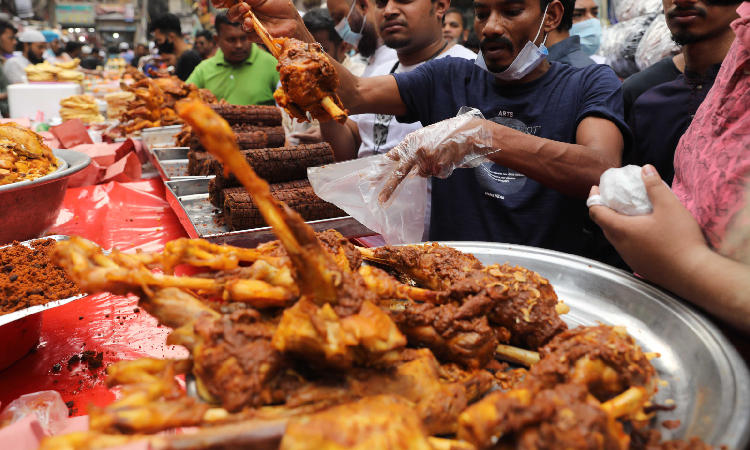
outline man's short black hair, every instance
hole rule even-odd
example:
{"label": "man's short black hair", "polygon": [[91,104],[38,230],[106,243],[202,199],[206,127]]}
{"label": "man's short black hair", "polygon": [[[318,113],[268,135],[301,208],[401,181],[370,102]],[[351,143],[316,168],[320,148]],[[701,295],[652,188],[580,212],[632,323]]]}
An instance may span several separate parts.
{"label": "man's short black hair", "polygon": [[448,14],[454,13],[458,14],[461,18],[463,28],[466,29],[467,27],[467,22],[466,18],[463,13],[459,8],[454,7],[450,7],[445,13],[444,18],[448,16]]}
{"label": "man's short black hair", "polygon": [[335,23],[329,12],[326,8],[315,8],[305,13],[303,17],[303,21],[307,29],[312,33],[318,31],[328,31],[328,38],[334,45],[338,46],[343,40],[337,32],[335,28]]}
{"label": "man's short black hair", "polygon": [[69,54],[74,52],[77,50],[81,49],[84,45],[83,43],[74,41],[71,41],[65,44],[65,51]]}
{"label": "man's short black hair", "polygon": [[[573,22],[573,15],[574,13],[576,0],[560,0],[564,8],[564,10],[561,21],[557,29],[559,31],[568,31],[572,28]],[[546,7],[546,5],[543,6]]]}
{"label": "man's short black hair", "polygon": [[230,21],[227,17],[226,12],[221,12],[216,15],[214,27],[215,26],[216,31],[217,35],[220,35],[221,31],[221,26],[226,25],[234,27],[239,27],[241,23],[235,23]]}
{"label": "man's short black hair", "polygon": [[17,28],[11,23],[5,20],[0,20],[0,34],[4,34],[5,30],[10,29],[12,30],[14,34],[18,32]]}
{"label": "man's short black hair", "polygon": [[196,39],[201,37],[205,38],[208,42],[213,42],[213,36],[214,36],[212,32],[208,30],[203,30],[195,34],[197,35],[195,37]]}
{"label": "man's short black hair", "polygon": [[152,32],[159,30],[163,33],[175,32],[178,36],[182,36],[181,24],[179,18],[175,15],[170,13],[166,13],[159,16],[154,20],[150,24],[149,31]]}

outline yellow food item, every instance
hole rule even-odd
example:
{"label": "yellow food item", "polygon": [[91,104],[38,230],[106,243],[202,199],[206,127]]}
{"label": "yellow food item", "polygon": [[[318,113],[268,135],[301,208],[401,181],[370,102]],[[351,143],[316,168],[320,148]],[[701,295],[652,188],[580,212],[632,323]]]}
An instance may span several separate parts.
{"label": "yellow food item", "polygon": [[79,119],[86,124],[102,122],[106,119],[99,113],[99,107],[95,98],[89,95],[76,95],[62,99],[60,103],[61,107],[60,114],[63,121]]}
{"label": "yellow food item", "polygon": [[32,131],[15,123],[0,124],[0,186],[17,182],[35,179],[53,172],[58,168],[57,159],[49,148],[43,142],[43,138]]}

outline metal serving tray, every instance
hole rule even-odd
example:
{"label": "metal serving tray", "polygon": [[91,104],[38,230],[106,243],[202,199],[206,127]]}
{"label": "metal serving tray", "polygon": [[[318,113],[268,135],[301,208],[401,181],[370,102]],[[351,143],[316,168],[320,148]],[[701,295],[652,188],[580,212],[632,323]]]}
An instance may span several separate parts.
{"label": "metal serving tray", "polygon": [[182,125],[173,125],[171,126],[159,127],[143,129],[141,132],[141,138],[143,143],[151,150],[157,148],[174,147],[174,136],[180,132],[182,128]]}
{"label": "metal serving tray", "polygon": [[[51,302],[44,305],[40,305],[34,306],[8,314],[0,315],[0,326],[7,324],[33,314],[66,304],[86,296],[86,294],[80,294],[72,297]],[[63,235],[52,235],[19,243],[25,246],[30,247],[31,242],[40,239],[53,239],[59,242],[60,241],[68,240],[70,237]],[[1,247],[0,248],[1,249],[11,246],[9,244]]]}
{"label": "metal serving tray", "polygon": [[213,178],[213,175],[208,177],[202,176],[194,176],[188,175],[188,155],[189,147],[173,147],[169,148],[157,148],[153,149],[153,154],[152,163],[155,167],[164,181],[198,178]]}
{"label": "metal serving tray", "polygon": [[[448,242],[447,244],[463,252],[472,253],[484,264],[503,263],[518,265],[537,272],[549,280],[558,295],[572,310],[562,317],[569,326],[607,324],[624,326],[646,352],[657,352],[662,356],[651,361],[667,385],[660,387],[655,401],[659,404],[675,403],[677,407],[673,412],[658,412],[655,425],[667,440],[699,436],[711,445],[725,444],[731,449],[744,450],[750,441],[750,375],[744,362],[732,345],[711,322],[683,301],[624,271],[584,258],[542,249],[522,246],[472,242]],[[678,429],[669,430],[661,426],[663,420],[680,420]]]}
{"label": "metal serving tray", "polygon": [[[230,232],[227,225],[217,225],[214,219],[219,217],[217,210],[209,201],[208,186],[210,178],[205,177],[165,181],[167,199],[191,238],[202,238],[214,243],[220,243],[243,247],[254,247],[261,243],[277,239],[270,227]],[[344,217],[307,222],[315,231],[334,229],[346,236],[351,238],[375,234],[375,233],[349,216]]]}

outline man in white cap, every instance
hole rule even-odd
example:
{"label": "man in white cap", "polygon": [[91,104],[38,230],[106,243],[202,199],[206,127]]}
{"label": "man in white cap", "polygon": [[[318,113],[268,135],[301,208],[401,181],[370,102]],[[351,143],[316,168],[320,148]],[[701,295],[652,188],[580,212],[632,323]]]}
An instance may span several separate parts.
{"label": "man in white cap", "polygon": [[119,45],[120,54],[120,58],[124,59],[128,64],[131,64],[133,60],[134,56],[134,52],[130,49],[129,44],[126,42],[121,42]]}
{"label": "man in white cap", "polygon": [[38,64],[44,62],[43,55],[47,45],[45,36],[40,32],[36,30],[26,30],[18,35],[18,40],[23,46],[22,55],[11,58],[5,62],[3,68],[9,84],[23,83],[26,79],[26,74],[24,69],[31,64]]}

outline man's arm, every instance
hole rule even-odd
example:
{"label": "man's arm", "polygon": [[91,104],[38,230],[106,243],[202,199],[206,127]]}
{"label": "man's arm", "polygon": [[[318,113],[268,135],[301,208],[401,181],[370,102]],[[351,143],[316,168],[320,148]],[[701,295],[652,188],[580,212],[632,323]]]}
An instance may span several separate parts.
{"label": "man's arm", "polygon": [[320,129],[324,140],[330,144],[333,150],[336,161],[338,162],[356,159],[358,155],[358,150],[361,144],[361,138],[359,134],[358,125],[353,120],[348,119],[346,123],[342,125],[334,121],[320,123]]}
{"label": "man's arm", "polygon": [[22,83],[25,75],[25,71],[17,61],[13,59],[9,59],[4,65],[3,68],[9,84],[15,84]]}
{"label": "man's arm", "polygon": [[498,144],[500,150],[489,157],[492,161],[514,170],[550,188],[574,197],[585,198],[592,186],[597,185],[603,172],[612,167],[620,167],[624,141],[621,131],[614,123],[604,118],[590,116],[582,120],[576,131],[576,144],[569,144],[536,137],[489,121],[493,136],[492,141]]}
{"label": "man's arm", "polygon": [[[355,76],[334,59],[327,56],[337,71],[340,83],[337,92],[343,104],[350,114],[359,114],[366,113],[396,115],[406,115],[407,109],[400,95],[396,81],[392,76],[386,76],[363,78]],[[249,38],[255,42],[262,42],[253,29],[252,20],[243,16],[251,9],[273,37],[288,37],[311,43],[316,42],[305,26],[300,15],[291,2],[284,0],[247,0],[234,6],[227,11],[227,15],[230,21],[241,23]]]}
{"label": "man's arm", "polygon": [[[590,207],[590,216],[603,230],[605,235],[628,264],[637,274],[691,302],[741,330],[750,333],[750,266],[726,258],[714,252],[708,247],[699,225],[691,214],[662,181],[653,166],[648,165],[643,168],[642,176],[654,209],[653,214],[642,216],[625,216],[603,206]],[[595,185],[591,190],[592,195],[600,193]]]}

